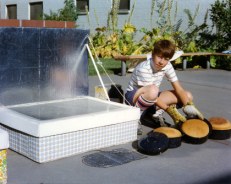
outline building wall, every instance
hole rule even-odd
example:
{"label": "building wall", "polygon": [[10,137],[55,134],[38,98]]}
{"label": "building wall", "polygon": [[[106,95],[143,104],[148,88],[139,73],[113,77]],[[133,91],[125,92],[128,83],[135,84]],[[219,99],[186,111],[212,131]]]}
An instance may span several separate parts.
{"label": "building wall", "polygon": [[29,3],[38,2],[43,2],[43,7],[44,13],[48,13],[51,11],[49,10],[56,11],[64,6],[64,0],[1,0],[1,19],[5,19],[6,17],[6,5],[17,4],[17,17],[18,19],[22,19],[29,20],[30,18],[30,9]]}
{"label": "building wall", "polygon": [[[85,15],[80,15],[77,21],[78,28],[90,29],[94,33],[95,28],[105,26],[107,25],[108,13],[112,6],[112,0],[89,0],[89,16]],[[206,11],[212,7],[209,5],[214,4],[215,0],[173,0],[172,20],[174,16],[175,3],[177,3],[177,9],[178,7],[177,16],[176,20],[183,19],[182,30],[186,29],[188,23],[186,14],[184,13],[184,9],[189,9],[193,15],[198,5],[200,6],[198,14],[196,18],[196,23],[199,24],[203,22]],[[44,14],[45,13],[49,14],[50,10],[56,11],[64,6],[64,0],[5,0],[1,0],[0,11],[2,20],[6,17],[6,5],[13,4],[17,4],[18,10],[17,15],[19,19],[29,19],[29,2],[39,2],[43,1]],[[153,23],[151,23],[151,17],[150,19],[151,11],[151,6],[152,0],[131,0],[131,9],[135,1],[136,3],[135,7],[131,21],[136,27],[137,29],[144,28],[150,29],[151,27],[156,26],[156,21],[158,18],[157,13],[154,14],[153,18]],[[122,14],[118,16],[119,23],[118,21],[118,27],[121,28],[130,15],[128,14]],[[163,2],[163,0],[159,0],[157,1]],[[90,18],[90,22],[88,21]],[[207,22],[210,23],[210,21]]]}

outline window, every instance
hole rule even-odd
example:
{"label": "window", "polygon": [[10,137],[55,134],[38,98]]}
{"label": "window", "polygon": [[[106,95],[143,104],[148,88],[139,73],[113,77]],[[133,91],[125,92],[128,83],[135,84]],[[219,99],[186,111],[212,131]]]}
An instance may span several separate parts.
{"label": "window", "polygon": [[125,14],[129,13],[130,7],[130,0],[120,0],[119,11],[120,14]]}
{"label": "window", "polygon": [[[78,8],[79,14],[84,14],[82,15],[87,14],[87,11],[89,11],[89,0],[76,0],[77,8]],[[86,12],[86,8],[87,6],[87,10]]]}
{"label": "window", "polygon": [[38,2],[34,3],[30,3],[30,19],[33,20],[38,20],[42,18],[43,14],[43,2]]}
{"label": "window", "polygon": [[5,6],[7,7],[7,18],[10,19],[17,19],[17,5],[15,4],[13,5],[9,5]]}

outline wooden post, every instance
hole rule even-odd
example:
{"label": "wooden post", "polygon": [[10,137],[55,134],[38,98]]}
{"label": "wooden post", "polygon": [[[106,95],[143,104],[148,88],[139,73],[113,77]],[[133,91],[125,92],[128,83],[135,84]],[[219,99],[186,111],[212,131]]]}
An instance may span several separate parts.
{"label": "wooden post", "polygon": [[126,60],[121,60],[121,74],[122,76],[126,76]]}
{"label": "wooden post", "polygon": [[184,59],[183,62],[183,68],[181,69],[186,70],[187,68],[187,59]]}

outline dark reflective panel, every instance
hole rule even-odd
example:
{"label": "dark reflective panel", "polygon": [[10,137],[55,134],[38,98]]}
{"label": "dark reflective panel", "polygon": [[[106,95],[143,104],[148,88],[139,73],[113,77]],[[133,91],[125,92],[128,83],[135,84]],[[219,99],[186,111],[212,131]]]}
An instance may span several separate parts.
{"label": "dark reflective panel", "polygon": [[122,165],[127,163],[145,158],[147,157],[134,151],[132,151],[122,148],[120,148],[109,151],[99,151],[95,153],[88,155],[84,156],[82,160],[84,164],[85,164],[92,167],[96,167],[105,168],[117,166]]}
{"label": "dark reflective panel", "polygon": [[0,102],[4,105],[9,105],[50,100],[67,98],[82,95],[88,95],[88,62],[87,51],[82,49],[88,41],[87,37],[90,31],[86,30],[74,29],[28,28],[0,28],[0,53],[1,57],[0,64]]}

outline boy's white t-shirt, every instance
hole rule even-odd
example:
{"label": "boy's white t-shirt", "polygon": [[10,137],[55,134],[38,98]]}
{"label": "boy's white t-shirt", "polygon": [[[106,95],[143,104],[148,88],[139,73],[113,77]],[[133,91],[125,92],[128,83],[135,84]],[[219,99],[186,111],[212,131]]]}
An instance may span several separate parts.
{"label": "boy's white t-shirt", "polygon": [[158,88],[159,87],[165,75],[170,82],[174,82],[178,80],[176,73],[171,63],[169,61],[168,63],[163,69],[159,71],[155,70],[152,58],[149,56],[146,61],[142,62],[136,66],[135,70],[134,70],[127,88],[127,91],[131,91],[135,89],[137,89],[143,86],[151,85],[155,84]]}

